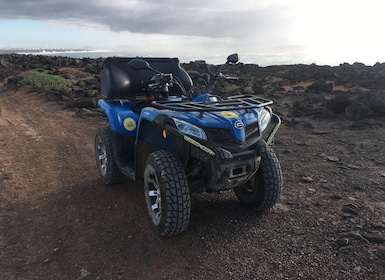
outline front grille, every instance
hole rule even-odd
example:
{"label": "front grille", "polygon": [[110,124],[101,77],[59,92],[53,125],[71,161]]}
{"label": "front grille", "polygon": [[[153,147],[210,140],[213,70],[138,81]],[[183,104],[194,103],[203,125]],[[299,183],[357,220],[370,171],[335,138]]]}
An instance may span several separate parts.
{"label": "front grille", "polygon": [[205,130],[208,136],[208,137],[213,143],[221,145],[238,145],[242,144],[240,142],[235,140],[232,131],[228,129],[216,128],[207,128],[207,127],[203,130]]}
{"label": "front grille", "polygon": [[255,122],[244,127],[246,138],[244,143],[240,142],[235,139],[231,129],[215,128],[211,128],[205,127],[204,129],[206,132],[208,136],[209,140],[211,140],[213,144],[218,144],[216,145],[224,146],[235,145],[240,146],[250,141],[251,140],[255,139],[259,136],[258,133],[259,129],[258,122]]}
{"label": "front grille", "polygon": [[246,126],[245,132],[246,138],[246,142],[249,137],[256,137],[258,136],[259,126],[257,121],[253,123]]}

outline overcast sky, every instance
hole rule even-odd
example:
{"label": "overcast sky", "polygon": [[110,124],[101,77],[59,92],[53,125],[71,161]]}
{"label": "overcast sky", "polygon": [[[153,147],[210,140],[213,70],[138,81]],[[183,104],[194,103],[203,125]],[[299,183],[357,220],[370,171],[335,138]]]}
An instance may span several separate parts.
{"label": "overcast sky", "polygon": [[175,54],[186,52],[199,55],[203,53],[220,54],[236,51],[251,52],[261,47],[288,45],[308,45],[317,46],[322,52],[326,48],[338,48],[342,50],[354,46],[358,52],[371,51],[371,48],[384,49],[385,43],[383,36],[385,1],[377,0],[367,0],[363,1],[345,0],[219,0],[89,0],[0,0],[0,48],[42,48],[46,47],[65,48],[86,48],[116,50],[131,50],[138,53]]}

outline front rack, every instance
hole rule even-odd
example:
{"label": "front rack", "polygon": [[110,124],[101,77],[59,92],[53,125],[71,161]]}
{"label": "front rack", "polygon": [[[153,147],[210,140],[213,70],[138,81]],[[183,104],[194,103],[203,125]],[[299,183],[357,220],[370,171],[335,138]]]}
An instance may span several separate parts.
{"label": "front rack", "polygon": [[[239,95],[230,97],[227,99],[222,99],[220,96],[210,95],[206,101],[198,102],[188,101],[184,100],[180,101],[167,101],[161,100],[152,102],[152,106],[158,109],[166,109],[175,111],[188,112],[195,111],[199,112],[216,111],[220,111],[243,110],[257,108],[266,106],[271,105],[273,101],[263,98],[251,95]],[[218,99],[214,101],[210,101],[210,97],[215,97]]]}

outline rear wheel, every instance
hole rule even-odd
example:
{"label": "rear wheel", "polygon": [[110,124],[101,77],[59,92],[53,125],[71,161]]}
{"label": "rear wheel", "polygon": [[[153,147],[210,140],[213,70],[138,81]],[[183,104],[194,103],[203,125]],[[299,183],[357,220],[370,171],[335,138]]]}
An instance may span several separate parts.
{"label": "rear wheel", "polygon": [[97,129],[94,146],[95,150],[95,157],[97,165],[98,170],[105,184],[109,185],[123,182],[128,179],[120,170],[113,160],[113,149],[112,132],[109,126],[104,126]]}
{"label": "rear wheel", "polygon": [[273,207],[279,198],[282,190],[283,181],[281,168],[278,159],[276,155],[270,146],[266,146],[266,151],[261,156],[261,163],[259,168],[255,175],[247,182],[244,185],[234,188],[236,196],[243,206],[254,209],[259,212],[265,211]]}
{"label": "rear wheel", "polygon": [[157,151],[150,154],[147,159],[144,174],[144,189],[147,208],[150,219],[153,226],[159,235],[164,236],[170,236],[178,234],[187,228],[190,218],[191,205],[190,194],[187,179],[181,162],[172,153],[165,151]]}

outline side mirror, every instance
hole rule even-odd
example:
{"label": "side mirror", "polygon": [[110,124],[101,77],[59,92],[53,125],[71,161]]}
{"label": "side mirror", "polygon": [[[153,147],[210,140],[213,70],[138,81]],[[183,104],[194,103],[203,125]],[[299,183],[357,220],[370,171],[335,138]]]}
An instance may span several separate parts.
{"label": "side mirror", "polygon": [[226,64],[234,64],[238,62],[239,60],[238,54],[237,53],[233,53],[235,54],[232,54],[227,57],[227,61]]}
{"label": "side mirror", "polygon": [[128,66],[135,70],[148,69],[150,69],[150,66],[148,62],[144,60],[140,59],[133,59],[127,63]]}

